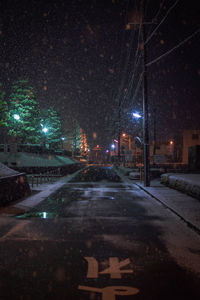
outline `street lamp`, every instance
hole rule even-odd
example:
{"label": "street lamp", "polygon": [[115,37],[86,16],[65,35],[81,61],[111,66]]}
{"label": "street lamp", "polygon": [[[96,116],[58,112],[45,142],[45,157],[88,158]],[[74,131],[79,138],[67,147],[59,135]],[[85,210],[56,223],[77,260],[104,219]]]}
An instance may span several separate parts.
{"label": "street lamp", "polygon": [[115,153],[116,146],[113,142],[113,144],[111,144],[111,151],[113,152],[113,156],[112,157],[114,163],[115,159],[116,151]]}
{"label": "street lamp", "polygon": [[48,128],[43,126],[41,123],[42,129],[43,134],[44,132],[44,138],[43,141],[44,139],[43,145],[44,143],[44,150],[46,147],[46,133],[48,132]]}
{"label": "street lamp", "polygon": [[61,142],[62,140],[61,144],[62,142],[62,148],[64,148],[64,145],[65,137],[61,137]]}
{"label": "street lamp", "polygon": [[15,114],[13,115],[14,119],[18,121],[20,118],[19,114]]}
{"label": "street lamp", "polygon": [[139,119],[143,117],[136,111],[132,113],[132,115],[135,119]]}
{"label": "street lamp", "polygon": [[144,186],[150,186],[150,172],[149,151],[149,131],[148,110],[148,102],[147,81],[147,58],[146,39],[146,35],[145,24],[149,24],[144,21],[144,15],[146,0],[142,1],[141,2],[142,13],[138,20],[133,21],[135,22],[129,22],[129,25],[133,24],[134,25],[139,24],[141,29],[142,43],[143,47],[142,51],[143,67],[143,139],[144,159]]}
{"label": "street lamp", "polygon": [[16,147],[15,145],[16,149],[13,151],[17,151],[18,146],[17,148],[18,136],[18,122],[20,119],[20,115],[18,114],[14,114],[13,117],[17,122],[16,123],[16,135],[15,139]]}
{"label": "street lamp", "polygon": [[49,132],[48,131],[48,128],[44,127],[43,129],[42,127],[42,131],[45,133]]}

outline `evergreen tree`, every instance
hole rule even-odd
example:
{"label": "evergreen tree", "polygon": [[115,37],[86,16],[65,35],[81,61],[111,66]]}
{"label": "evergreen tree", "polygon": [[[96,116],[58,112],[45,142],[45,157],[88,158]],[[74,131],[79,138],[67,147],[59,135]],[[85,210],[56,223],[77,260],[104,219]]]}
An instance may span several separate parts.
{"label": "evergreen tree", "polygon": [[0,127],[7,127],[8,125],[8,106],[6,101],[5,100],[5,92],[3,90],[1,82],[0,84]]}
{"label": "evergreen tree", "polygon": [[78,151],[80,154],[81,142],[81,129],[77,120],[74,119],[73,121],[72,134],[71,132],[72,136],[72,151],[74,154],[78,154]]}
{"label": "evergreen tree", "polygon": [[22,143],[37,143],[40,141],[41,135],[40,137],[41,132],[40,119],[40,112],[39,103],[35,99],[35,93],[33,87],[30,86],[28,80],[18,80],[13,84],[12,88],[12,92],[9,98],[9,134],[15,136],[19,137]]}
{"label": "evergreen tree", "polygon": [[66,141],[70,150],[71,152],[72,150],[73,155],[78,154],[80,153],[81,143],[81,129],[79,124],[77,120],[71,116],[68,116],[67,120],[66,118],[65,121],[65,132],[67,137]]}
{"label": "evergreen tree", "polygon": [[[50,148],[54,148],[54,149],[59,147],[61,143],[62,132],[61,127],[61,123],[60,118],[57,113],[52,106],[49,109],[45,110],[42,111],[41,122],[43,134],[43,138],[44,138],[46,143],[49,144]],[[46,127],[46,132],[44,132],[44,130]]]}

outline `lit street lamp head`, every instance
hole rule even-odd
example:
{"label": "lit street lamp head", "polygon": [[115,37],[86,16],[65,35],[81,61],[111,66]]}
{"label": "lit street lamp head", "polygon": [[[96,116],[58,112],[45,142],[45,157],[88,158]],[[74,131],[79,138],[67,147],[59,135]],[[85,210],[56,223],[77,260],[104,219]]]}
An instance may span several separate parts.
{"label": "lit street lamp head", "polygon": [[49,132],[47,131],[49,130],[45,127],[41,130],[45,133]]}
{"label": "lit street lamp head", "polygon": [[142,117],[138,112],[133,112],[132,114],[134,118],[139,119]]}
{"label": "lit street lamp head", "polygon": [[19,120],[20,118],[21,117],[17,114],[14,114],[13,116],[15,120]]}

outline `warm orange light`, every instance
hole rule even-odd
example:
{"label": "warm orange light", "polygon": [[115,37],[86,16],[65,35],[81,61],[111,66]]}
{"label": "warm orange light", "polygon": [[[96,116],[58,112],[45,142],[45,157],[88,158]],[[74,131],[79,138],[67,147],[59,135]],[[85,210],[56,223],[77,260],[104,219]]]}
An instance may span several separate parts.
{"label": "warm orange light", "polygon": [[171,145],[175,142],[172,141],[170,141],[170,145]]}
{"label": "warm orange light", "polygon": [[124,137],[126,137],[126,134],[124,133],[121,135]]}
{"label": "warm orange light", "polygon": [[99,145],[97,145],[97,148],[99,148]]}

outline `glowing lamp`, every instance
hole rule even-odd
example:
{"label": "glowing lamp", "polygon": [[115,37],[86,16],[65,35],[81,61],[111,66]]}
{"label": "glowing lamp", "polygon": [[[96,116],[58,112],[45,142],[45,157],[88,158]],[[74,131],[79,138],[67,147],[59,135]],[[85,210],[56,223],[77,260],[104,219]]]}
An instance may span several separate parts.
{"label": "glowing lamp", "polygon": [[13,116],[15,120],[19,120],[20,118],[21,117],[17,114],[14,114]]}

